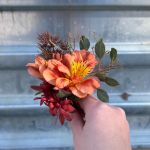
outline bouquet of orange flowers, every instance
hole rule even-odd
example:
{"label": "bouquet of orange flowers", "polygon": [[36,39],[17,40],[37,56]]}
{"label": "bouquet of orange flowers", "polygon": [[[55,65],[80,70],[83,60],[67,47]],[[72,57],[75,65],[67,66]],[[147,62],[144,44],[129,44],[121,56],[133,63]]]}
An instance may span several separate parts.
{"label": "bouquet of orange flowers", "polygon": [[[58,36],[52,36],[49,32],[45,32],[39,35],[39,46],[41,53],[36,56],[34,63],[28,63],[27,66],[28,73],[32,76],[41,80],[41,85],[34,85],[30,87],[38,92],[35,94],[40,96],[35,97],[34,100],[40,100],[40,105],[44,104],[49,107],[49,112],[54,116],[58,116],[61,123],[63,125],[65,120],[72,121],[71,115],[75,110],[80,112],[83,116],[84,113],[79,104],[79,102],[89,95],[92,95],[97,89],[97,95],[100,100],[107,102],[109,97],[106,91],[101,88],[101,82],[105,82],[107,84],[111,86],[115,86],[119,84],[116,80],[111,78],[107,76],[108,71],[117,67],[118,65],[117,54],[117,50],[113,48],[109,51],[105,51],[105,46],[102,39],[98,40],[95,45],[91,49],[91,51],[87,51],[90,47],[90,43],[89,39],[84,36],[81,36],[79,44],[81,50],[76,50],[72,46],[70,40],[66,41],[62,41]],[[107,65],[102,65],[102,58],[109,55],[110,59],[110,63]]]}

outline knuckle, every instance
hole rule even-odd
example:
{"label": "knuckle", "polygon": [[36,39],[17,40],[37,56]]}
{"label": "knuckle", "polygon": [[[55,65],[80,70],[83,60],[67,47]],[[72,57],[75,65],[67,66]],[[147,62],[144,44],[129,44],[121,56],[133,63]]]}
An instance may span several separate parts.
{"label": "knuckle", "polygon": [[104,103],[98,103],[94,105],[93,106],[93,110],[92,108],[93,112],[93,113],[100,114],[106,109],[107,105]]}
{"label": "knuckle", "polygon": [[104,103],[101,103],[100,106],[102,109],[108,109],[109,105],[108,107],[108,104]]}
{"label": "knuckle", "polygon": [[112,112],[112,108],[109,104],[105,103],[104,103],[99,106],[99,111],[102,115],[103,111],[105,113],[108,112],[106,113],[111,113]]}
{"label": "knuckle", "polygon": [[117,108],[120,114],[124,117],[126,117],[126,115],[125,111],[121,108]]}

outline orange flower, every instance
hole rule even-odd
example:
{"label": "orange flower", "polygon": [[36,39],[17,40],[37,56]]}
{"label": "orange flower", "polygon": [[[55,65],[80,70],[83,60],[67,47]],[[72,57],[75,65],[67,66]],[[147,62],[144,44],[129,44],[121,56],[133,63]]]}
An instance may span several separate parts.
{"label": "orange flower", "polygon": [[43,72],[47,67],[47,61],[41,57],[39,56],[38,55],[35,59],[35,63],[29,63],[25,66],[27,66],[28,73],[33,76],[37,78],[41,78],[39,79],[43,78]]}
{"label": "orange flower", "polygon": [[85,50],[77,51],[76,49],[72,54],[68,54],[68,53],[64,55],[61,61],[59,61],[56,59],[54,59],[48,60],[47,64],[48,68],[43,71],[43,76],[46,81],[51,84],[55,86],[55,89],[60,89],[67,88],[75,95],[80,98],[83,98],[87,96],[92,94],[96,88],[97,89],[100,85],[100,84],[97,78],[93,76],[94,77],[91,77],[87,78],[87,76],[94,68],[97,63],[97,62],[94,55],[91,53]]}

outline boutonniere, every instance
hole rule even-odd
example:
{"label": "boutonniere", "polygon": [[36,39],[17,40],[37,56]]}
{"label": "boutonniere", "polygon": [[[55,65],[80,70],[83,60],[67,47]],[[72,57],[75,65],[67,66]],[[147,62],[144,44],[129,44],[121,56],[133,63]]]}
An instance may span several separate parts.
{"label": "boutonniere", "polygon": [[[91,95],[96,91],[99,99],[103,101],[108,102],[109,97],[106,91],[102,89],[101,82],[104,82],[110,86],[116,86],[120,83],[112,78],[107,76],[109,71],[118,67],[117,50],[112,47],[110,51],[106,50],[105,45],[102,39],[98,40],[95,45],[91,46],[88,38],[84,36],[81,36],[79,43],[80,50],[76,49],[70,42],[70,40],[66,41],[61,40],[58,36],[54,36],[47,32],[44,33],[40,34],[38,38],[39,42],[39,46],[40,52],[35,58],[34,62],[26,65],[29,74],[34,77],[41,81],[41,85],[32,85],[31,88],[37,91],[36,96],[33,100],[40,100],[40,105],[45,104],[49,109],[51,115],[59,117],[61,124],[64,124],[64,120],[72,121],[71,114],[76,110],[84,115],[84,113],[80,107],[79,102],[80,101],[84,100],[87,96]],[[109,64],[103,64],[103,57],[109,57],[110,59]]]}

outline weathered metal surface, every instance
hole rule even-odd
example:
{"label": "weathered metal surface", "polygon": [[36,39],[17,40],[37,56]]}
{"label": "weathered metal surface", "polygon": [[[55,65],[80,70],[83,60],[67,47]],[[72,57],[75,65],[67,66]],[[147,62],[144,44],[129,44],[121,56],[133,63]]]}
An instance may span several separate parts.
{"label": "weathered metal surface", "polygon": [[150,2],[147,0],[123,0],[125,1],[119,0],[91,0],[93,1],[89,0],[75,0],[77,1],[71,0],[23,0],[25,1],[19,0],[1,0],[0,3],[2,5],[6,5],[4,6],[11,5],[9,6],[25,5],[29,6],[30,5],[41,5],[39,6],[44,5],[63,5],[61,4],[68,5],[82,5],[80,4],[85,5],[95,5],[93,4],[102,5],[141,5],[139,6],[144,5],[150,5]]}
{"label": "weathered metal surface", "polygon": [[[115,88],[111,88],[107,86],[102,84],[101,88],[102,87],[109,91],[111,93],[113,93],[119,96],[119,94],[126,92],[130,94],[131,96],[129,96],[129,101],[132,96],[135,92],[135,95],[139,95],[138,94],[142,96],[144,95],[146,96],[144,97],[149,96],[150,86],[149,73],[150,75],[150,68],[124,68],[119,70],[111,72],[111,76],[117,79],[120,83],[120,85],[119,86]],[[22,69],[18,70],[0,70],[0,82],[2,86],[0,88],[0,93],[1,95],[5,94],[31,94],[31,89],[29,88],[33,83],[33,85],[38,83],[38,80],[33,78],[29,76],[26,70],[20,70]],[[138,98],[138,96],[137,96],[137,100],[140,101]]]}
{"label": "weathered metal surface", "polygon": [[[76,39],[76,42],[79,38],[79,35],[86,34],[94,43],[94,38],[103,37],[106,44],[106,48],[115,47],[118,49],[120,63],[123,67],[119,70],[113,71],[110,75],[120,81],[120,85],[116,88],[112,89],[102,84],[102,87],[109,91],[111,105],[119,106],[125,109],[131,130],[131,138],[132,146],[137,150],[141,150],[150,148],[150,81],[149,77],[150,73],[150,1],[144,0],[101,0],[86,0],[50,0],[0,0],[0,150],[6,149],[31,150],[35,149],[46,150],[73,150],[72,145],[73,147],[71,132],[67,125],[61,126],[57,124],[55,126],[55,119],[50,117],[46,107],[40,107],[38,102],[33,101],[34,93],[30,88],[30,84],[37,84],[38,81],[29,76],[25,68],[25,64],[28,62],[32,62],[34,57],[38,52],[36,44],[37,40],[36,40],[38,33],[45,31],[49,31],[53,33],[61,35],[61,37],[65,37],[68,32],[72,32]],[[124,100],[120,97],[124,92],[129,94],[128,100]]]}
{"label": "weathered metal surface", "polygon": [[129,11],[125,12],[119,11],[115,12],[109,11],[104,12],[94,11],[41,11],[43,12],[37,11],[23,11],[19,12],[15,11],[11,12],[12,11],[4,11],[0,13],[0,45],[31,45],[35,44],[38,33],[45,31],[49,31],[53,33],[61,35],[63,38],[68,32],[72,32],[77,40],[80,34],[85,34],[94,40],[95,31],[97,34],[97,38],[103,37],[105,42],[122,42],[127,43],[125,42],[144,44],[149,44],[149,40],[150,36],[149,32],[150,20],[150,15],[149,11],[138,12],[136,11],[131,12]]}
{"label": "weathered metal surface", "polygon": [[[56,119],[52,117],[51,117],[47,114],[43,115],[43,114],[36,115],[32,114],[26,114],[18,115],[13,114],[5,116],[0,116],[0,133],[1,131],[0,138],[0,148],[3,149],[7,149],[36,148],[48,148],[61,147],[59,148],[66,147],[73,147],[71,132],[67,125],[63,126],[62,126],[57,123],[56,125]],[[130,124],[131,132],[131,140],[133,147],[141,147],[145,148],[150,146],[150,129],[149,131],[150,126],[149,124],[150,118],[148,114],[147,116],[143,115],[139,116],[129,115],[128,120]]]}
{"label": "weathered metal surface", "polygon": [[[40,52],[35,42],[35,45],[9,45],[1,46],[0,44],[0,69],[15,69],[24,68],[25,70],[25,65],[29,62],[33,62],[34,57]],[[134,67],[134,66],[138,67],[143,66],[148,68],[150,64],[150,45],[148,44],[140,44],[122,43],[106,43],[106,49],[109,49],[109,51],[111,47],[113,47],[117,48],[118,52],[118,56],[121,67],[121,68],[126,67]],[[77,46],[78,48],[78,43]]]}

